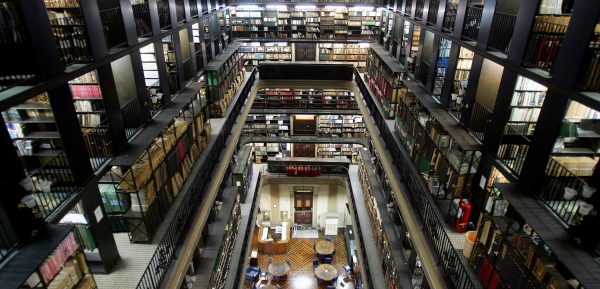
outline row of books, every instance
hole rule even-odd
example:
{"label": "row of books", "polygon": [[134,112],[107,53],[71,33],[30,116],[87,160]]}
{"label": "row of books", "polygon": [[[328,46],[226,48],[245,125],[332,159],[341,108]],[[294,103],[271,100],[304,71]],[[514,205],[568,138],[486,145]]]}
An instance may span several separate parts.
{"label": "row of books", "polygon": [[70,85],[70,88],[72,93],[73,99],[101,99],[102,95],[100,87],[97,85]]}
{"label": "row of books", "polygon": [[79,1],[77,0],[44,0],[44,2],[47,8],[52,8],[57,7],[61,8],[68,7],[79,7]]}
{"label": "row of books", "polygon": [[78,245],[75,238],[74,234],[70,233],[58,246],[53,252],[43,263],[39,268],[39,272],[45,284],[46,284],[56,276],[61,270],[66,261],[72,256],[74,252],[78,249]]}

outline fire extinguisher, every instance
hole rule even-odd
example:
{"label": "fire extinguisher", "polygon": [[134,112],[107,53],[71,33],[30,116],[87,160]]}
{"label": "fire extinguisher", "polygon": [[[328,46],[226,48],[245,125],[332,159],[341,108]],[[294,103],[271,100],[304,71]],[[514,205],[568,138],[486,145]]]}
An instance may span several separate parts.
{"label": "fire extinguisher", "polygon": [[470,199],[463,199],[462,192],[460,195],[458,211],[456,215],[455,226],[456,231],[460,233],[465,232],[467,229],[472,207],[472,205],[469,200]]}

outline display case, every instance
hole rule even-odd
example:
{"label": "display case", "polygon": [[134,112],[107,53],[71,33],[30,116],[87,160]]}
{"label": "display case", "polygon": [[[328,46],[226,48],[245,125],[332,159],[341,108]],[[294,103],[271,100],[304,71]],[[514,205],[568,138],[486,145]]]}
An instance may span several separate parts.
{"label": "display case", "polygon": [[395,116],[398,108],[398,104],[401,96],[407,91],[402,81],[405,76],[405,70],[402,65],[379,46],[371,46],[367,62],[367,69],[366,76],[370,87],[377,101],[382,104],[386,116],[392,120]]}
{"label": "display case", "polygon": [[126,222],[131,242],[150,242],[156,230],[164,218],[172,202],[177,196],[192,167],[207,143],[211,135],[210,124],[205,121],[208,113],[205,106],[195,99],[185,107],[158,135],[143,151],[132,164],[128,162],[126,157],[122,163],[119,158],[114,159],[109,173],[116,187],[117,196],[120,206],[127,206],[123,215]]}
{"label": "display case", "polygon": [[253,157],[252,159],[253,151],[253,146],[245,145],[240,148],[237,154],[236,161],[235,165],[232,172],[232,180],[234,184],[238,187],[238,193],[243,201],[246,199],[246,195],[248,191],[252,178],[253,170]]}

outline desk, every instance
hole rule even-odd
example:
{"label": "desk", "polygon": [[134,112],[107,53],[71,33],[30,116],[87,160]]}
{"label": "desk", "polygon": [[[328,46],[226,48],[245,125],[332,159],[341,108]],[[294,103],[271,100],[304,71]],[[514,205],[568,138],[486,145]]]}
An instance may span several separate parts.
{"label": "desk", "polygon": [[[270,228],[262,225],[259,228],[259,232],[258,249],[259,253],[274,254],[279,254],[286,253],[288,249],[288,244],[291,235],[290,230],[290,226],[286,223],[282,223],[281,229]],[[281,236],[281,239],[275,240],[271,237],[275,235]]]}
{"label": "desk", "polygon": [[334,253],[335,247],[333,243],[325,240],[319,240],[315,245],[315,249],[318,254],[323,255],[330,255]]}
{"label": "desk", "polygon": [[315,268],[315,275],[320,279],[326,281],[330,281],[337,277],[337,271],[334,266],[333,266],[329,264],[322,264]]}
{"label": "desk", "polygon": [[285,276],[290,270],[291,269],[289,264],[285,261],[274,261],[268,265],[268,271],[271,275],[276,276]]}

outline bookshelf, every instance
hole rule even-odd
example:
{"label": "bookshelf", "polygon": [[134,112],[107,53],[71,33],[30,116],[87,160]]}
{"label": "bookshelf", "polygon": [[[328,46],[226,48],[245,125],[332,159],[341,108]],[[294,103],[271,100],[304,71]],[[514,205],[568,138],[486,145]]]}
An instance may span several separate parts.
{"label": "bookshelf", "polygon": [[102,97],[102,93],[98,81],[98,77],[96,71],[92,71],[69,81],[69,85],[80,125],[84,130],[88,128],[94,128],[100,125],[106,118]]}
{"label": "bookshelf", "polygon": [[385,113],[388,118],[394,118],[397,111],[399,102],[402,94],[406,93],[406,89],[402,82],[405,71],[404,67],[379,46],[372,46],[369,52],[367,63],[367,71],[366,75],[369,85],[375,96],[378,102],[382,104]]}
{"label": "bookshelf", "polygon": [[286,137],[290,135],[290,115],[284,115],[264,114],[266,115],[250,114],[247,119],[242,133],[245,136],[256,136],[279,137]]}
{"label": "bookshelf", "polygon": [[[97,288],[95,281],[91,274],[84,255],[77,243],[75,235],[70,229],[65,229],[70,227],[63,226],[64,228],[53,230],[61,239],[58,244],[51,242],[57,240],[50,240],[49,245],[55,246],[53,250],[41,263],[35,270],[19,288],[62,288],[93,289]],[[65,231],[68,232],[65,236]]]}
{"label": "bookshelf", "polygon": [[240,52],[243,53],[245,65],[249,65],[256,66],[263,60],[276,61],[292,61],[292,45],[288,42],[244,42],[240,48]]}
{"label": "bookshelf", "polygon": [[594,35],[588,44],[588,48],[586,52],[584,61],[585,65],[581,68],[580,75],[580,80],[577,85],[577,88],[586,91],[600,92],[600,23],[595,25]]}
{"label": "bookshelf", "polygon": [[442,93],[442,90],[446,76],[447,69],[449,60],[452,43],[449,39],[441,38],[439,46],[436,64],[436,68],[434,76],[432,96],[439,100]]}
{"label": "bookshelf", "polygon": [[551,69],[555,58],[558,53],[561,44],[567,30],[568,25],[570,21],[570,16],[566,15],[537,15],[535,18],[527,49],[525,53],[524,61],[524,65],[531,67],[535,67],[547,70]]}
{"label": "bookshelf", "polygon": [[237,194],[229,220],[225,227],[225,233],[217,256],[218,256],[211,275],[209,283],[209,288],[224,288],[226,278],[236,278],[232,276],[227,276],[229,271],[229,266],[238,266],[238,264],[230,264],[231,259],[234,252],[235,242],[238,236],[238,230],[241,220],[241,215],[240,196]]}
{"label": "bookshelf", "polygon": [[336,137],[355,138],[362,138],[366,137],[366,128],[361,115],[319,115],[317,118],[317,135],[320,136]]}
{"label": "bookshelf", "polygon": [[223,117],[228,106],[240,86],[243,82],[245,76],[243,66],[243,57],[239,50],[241,43],[235,42],[229,46],[205,68],[204,72],[207,85],[206,91],[208,99],[211,103],[211,117]]}
{"label": "bookshelf", "polygon": [[344,144],[317,144],[316,149],[317,150],[316,157],[319,158],[347,159],[349,159],[353,163],[357,162],[358,156],[358,149],[362,148],[362,145]]}
{"label": "bookshelf", "polygon": [[287,143],[252,143],[251,145],[253,146],[255,155],[255,161],[258,163],[262,162],[266,162],[268,157],[276,156],[281,153],[285,155],[290,155],[291,149],[291,144]]}
{"label": "bookshelf", "polygon": [[49,20],[52,27],[52,31],[61,56],[61,59],[65,65],[80,62],[86,62],[90,60],[92,56],[88,44],[87,33],[79,1],[77,0],[44,0]]}
{"label": "bookshelf", "polygon": [[479,143],[463,129],[451,123],[437,121],[441,119],[450,119],[449,113],[439,107],[442,105],[431,98],[418,98],[410,91],[401,98],[400,108],[395,120],[395,129],[400,140],[407,149],[411,159],[422,174],[429,186],[431,193],[439,198],[445,199],[458,197],[460,193],[469,192],[473,177],[477,170],[482,155]]}
{"label": "bookshelf", "polygon": [[168,75],[169,87],[171,94],[174,94],[179,91],[179,81],[177,69],[177,59],[175,51],[175,45],[173,41],[173,35],[166,36],[162,40],[163,52],[166,66],[166,70]]}
{"label": "bookshelf", "polygon": [[114,159],[109,174],[115,187],[120,206],[126,206],[126,212],[122,215],[126,222],[131,242],[149,243],[173,201],[177,196],[184,182],[211,136],[211,130],[210,123],[207,123],[207,114],[206,107],[194,100],[185,106],[179,115],[174,118],[154,139],[150,145],[142,151],[132,163],[128,162],[129,156]]}
{"label": "bookshelf", "polygon": [[553,154],[560,155],[570,155],[575,156],[577,155],[596,156],[600,154],[600,112],[571,99],[553,150]]}
{"label": "bookshelf", "polygon": [[378,40],[381,19],[381,11],[377,11],[372,7],[321,6],[309,5],[284,6],[258,5],[240,5],[230,8],[232,31],[233,36],[238,38],[279,39],[329,39],[352,40]]}
{"label": "bookshelf", "polygon": [[337,109],[352,110],[357,109],[356,101],[352,92],[344,89],[312,89],[290,88],[266,88],[258,90],[253,106],[254,109],[268,108],[303,109],[309,108],[314,109]]}
{"label": "bookshelf", "polygon": [[511,103],[511,110],[510,117],[505,129],[505,134],[521,134],[527,136],[533,135],[538,117],[546,95],[547,87],[544,86],[530,79],[520,76],[517,79],[517,80]]}
{"label": "bookshelf", "polygon": [[410,42],[408,54],[408,57],[406,61],[406,66],[409,72],[413,74],[416,72],[416,63],[419,53],[419,48],[421,37],[421,27],[419,26],[413,25],[413,31]]}
{"label": "bookshelf", "polygon": [[160,78],[156,59],[156,55],[155,51],[154,44],[150,44],[140,48],[140,52],[145,83],[146,88],[147,87],[152,104],[153,108],[156,109],[163,106],[162,90],[160,84]]}
{"label": "bookshelf", "polygon": [[369,49],[369,43],[318,43],[319,55],[319,61],[332,61],[351,62],[355,62],[356,67],[365,67],[368,53]]}
{"label": "bookshelf", "polygon": [[237,187],[238,185],[238,193],[242,200],[246,200],[246,195],[249,189],[250,183],[252,179],[253,171],[253,157],[252,159],[253,147],[246,145],[241,147],[237,153],[236,162],[232,172],[232,180]]}
{"label": "bookshelf", "polygon": [[449,104],[450,112],[452,113],[459,119],[461,118],[464,104],[463,102],[468,86],[468,82],[472,65],[474,54],[474,52],[464,47],[460,47],[456,68],[453,79],[451,98]]}

